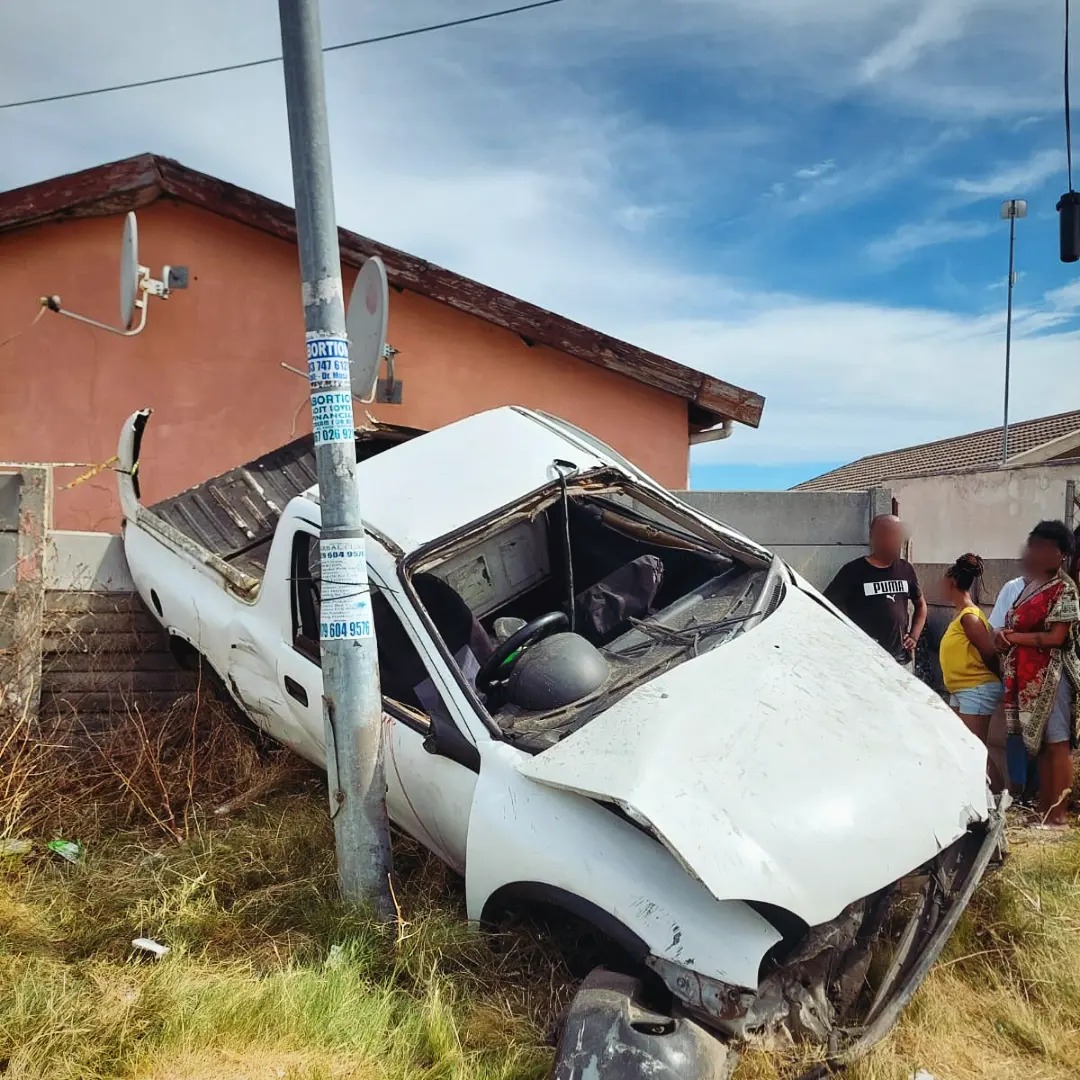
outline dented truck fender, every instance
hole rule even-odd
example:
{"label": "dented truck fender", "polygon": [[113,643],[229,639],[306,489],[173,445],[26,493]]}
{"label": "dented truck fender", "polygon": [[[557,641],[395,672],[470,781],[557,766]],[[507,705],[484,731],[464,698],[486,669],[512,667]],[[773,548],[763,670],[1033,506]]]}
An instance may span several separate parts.
{"label": "dented truck fender", "polygon": [[757,987],[762,957],[782,935],[746,904],[738,900],[717,901],[701,883],[686,873],[660,842],[596,802],[533,782],[519,772],[525,755],[503,742],[480,742],[481,766],[470,815],[466,864],[467,905],[470,919],[484,920],[494,896],[524,882],[563,891],[603,910],[647,946],[649,954],[708,977],[747,987]]}

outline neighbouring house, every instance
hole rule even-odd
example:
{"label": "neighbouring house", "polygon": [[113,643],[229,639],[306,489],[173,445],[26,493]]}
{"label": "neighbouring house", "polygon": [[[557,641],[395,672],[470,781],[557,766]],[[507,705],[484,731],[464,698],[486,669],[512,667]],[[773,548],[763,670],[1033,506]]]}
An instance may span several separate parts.
{"label": "neighbouring house", "polygon": [[854,491],[881,484],[891,489],[896,507],[911,532],[910,555],[925,582],[931,582],[959,555],[972,550],[982,556],[987,565],[981,602],[992,603],[1001,584],[1016,574],[1016,560],[1029,529],[1040,519],[1060,519],[1076,524],[1076,483],[1080,478],[1080,410],[1010,424],[1008,463],[1002,464],[1002,431],[999,427],[866,457],[798,485],[796,491]]}
{"label": "neighbouring house", "polygon": [[[305,381],[281,369],[282,362],[303,369],[303,331],[294,213],[284,205],[161,157],[145,154],[0,194],[0,351],[6,375],[0,385],[0,461],[70,463],[71,468],[56,474],[54,524],[58,529],[115,530],[120,520],[112,476],[106,470],[82,481],[88,467],[109,461],[124,417],[141,406],[157,408],[146,457],[155,465],[142,479],[150,504],[311,429]],[[396,348],[395,374],[403,383],[402,404],[366,407],[378,419],[427,430],[486,408],[513,402],[549,411],[591,430],[673,489],[686,486],[690,443],[736,423],[757,427],[764,404],[762,396],[604,334],[356,233],[339,231],[346,290],[360,267],[372,254],[384,259],[391,287],[388,341]],[[43,295],[58,294],[69,310],[115,324],[118,316],[118,256],[124,214],[138,211],[140,261],[158,274],[164,263],[188,269],[189,287],[153,304],[144,333],[126,339],[49,312],[33,323]],[[513,447],[476,448],[478,468],[488,453],[513,453]]]}
{"label": "neighbouring house", "polygon": [[939,583],[945,569],[961,554],[971,551],[982,555],[986,569],[975,598],[988,611],[1003,584],[1018,574],[1018,556],[1028,531],[1039,519],[1063,519],[1073,526],[1076,515],[1076,481],[1080,479],[1080,409],[1009,425],[1008,465],[1002,465],[1002,428],[998,427],[865,457],[800,484],[793,491],[806,493],[851,492],[881,485],[891,490],[893,505],[910,531],[909,557],[915,566],[931,607],[928,623],[915,661],[921,676],[942,691],[937,655],[940,636],[953,614],[940,596]]}

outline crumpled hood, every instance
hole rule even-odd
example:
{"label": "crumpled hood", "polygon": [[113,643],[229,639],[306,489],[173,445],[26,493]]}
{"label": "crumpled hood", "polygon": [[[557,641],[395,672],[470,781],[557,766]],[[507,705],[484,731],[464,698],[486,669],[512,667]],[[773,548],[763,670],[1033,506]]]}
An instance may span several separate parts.
{"label": "crumpled hood", "polygon": [[717,898],[768,902],[792,912],[813,926],[833,919],[847,905],[907,874],[961,836],[971,822],[988,816],[984,747],[931,689],[905,672],[882,650],[801,587],[790,586],[778,609],[755,628],[643,685],[556,746],[522,763],[521,771],[533,780],[617,804],[652,831]]}

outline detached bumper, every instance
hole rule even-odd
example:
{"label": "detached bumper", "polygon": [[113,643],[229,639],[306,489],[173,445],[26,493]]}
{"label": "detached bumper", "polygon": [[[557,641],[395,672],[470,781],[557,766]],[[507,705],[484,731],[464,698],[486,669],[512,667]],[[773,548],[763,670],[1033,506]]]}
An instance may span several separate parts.
{"label": "detached bumper", "polygon": [[640,980],[597,968],[586,978],[569,1008],[557,1050],[552,1080],[728,1080],[737,1061],[737,1055],[728,1045],[690,1019],[670,1016],[653,1010],[642,1001]]}

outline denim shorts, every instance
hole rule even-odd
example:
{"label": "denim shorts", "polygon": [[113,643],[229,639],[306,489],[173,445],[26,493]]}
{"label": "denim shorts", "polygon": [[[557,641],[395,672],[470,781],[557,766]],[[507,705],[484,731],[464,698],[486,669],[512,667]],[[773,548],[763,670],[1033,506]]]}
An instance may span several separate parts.
{"label": "denim shorts", "polygon": [[1004,689],[1002,683],[996,679],[974,687],[960,690],[952,694],[950,704],[964,715],[981,716],[988,716],[992,714],[1002,700]]}
{"label": "denim shorts", "polygon": [[1061,743],[1070,741],[1072,733],[1073,721],[1072,717],[1073,695],[1072,688],[1067,677],[1062,674],[1057,692],[1046,727],[1044,738],[1044,743]]}

